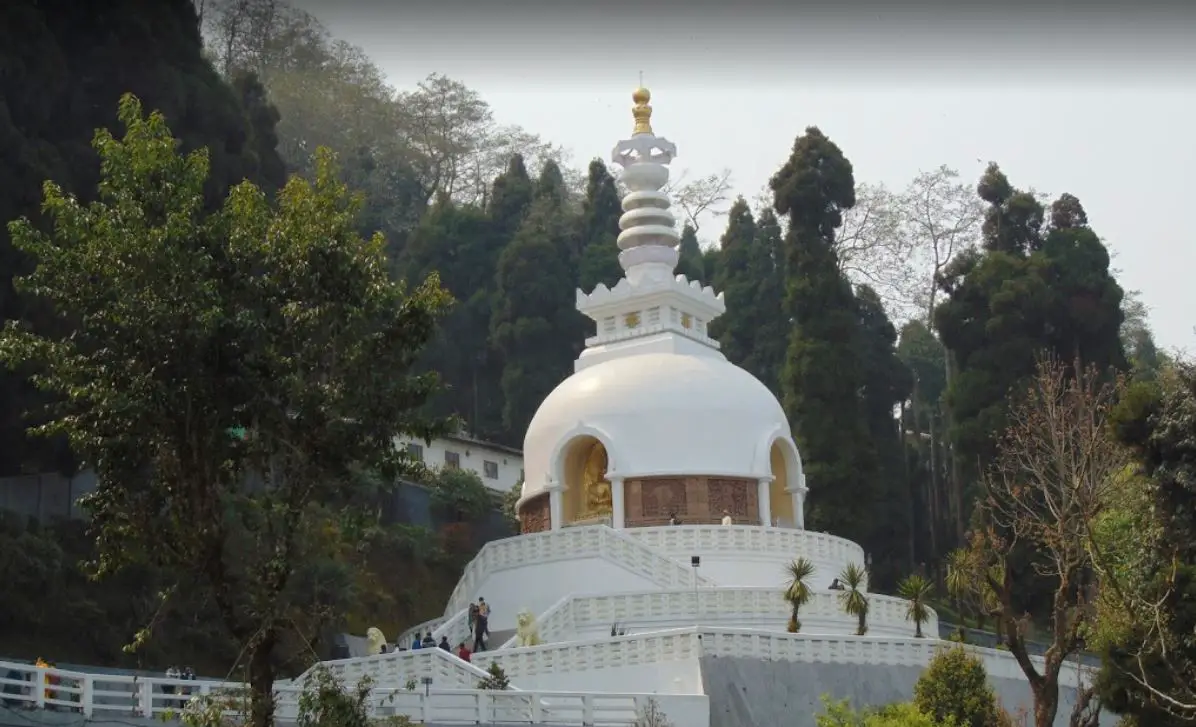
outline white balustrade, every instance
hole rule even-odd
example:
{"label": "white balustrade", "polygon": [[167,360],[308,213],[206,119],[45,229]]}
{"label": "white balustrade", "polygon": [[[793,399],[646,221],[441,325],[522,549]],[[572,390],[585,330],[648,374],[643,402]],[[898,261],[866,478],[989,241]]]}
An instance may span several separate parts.
{"label": "white balustrade", "polygon": [[[629,531],[617,531],[603,525],[591,525],[517,536],[487,543],[467,566],[452,595],[445,610],[446,617],[450,617],[467,608],[484,579],[500,571],[546,563],[592,557],[605,558],[663,588],[693,587],[695,575],[689,567],[626,535]],[[708,578],[697,576],[697,585],[710,586],[714,583]]]}
{"label": "white balustrade", "polygon": [[[783,630],[791,609],[778,589],[721,587],[712,589],[650,591],[599,595],[577,595],[564,598],[537,619],[539,634],[545,643],[580,640],[582,631],[608,628],[614,624],[637,631],[677,628],[696,625],[759,628],[774,624],[774,630]],[[835,629],[829,633],[847,635],[855,632],[857,618],[844,613],[840,597],[841,591],[817,590],[799,612],[805,633],[827,633],[823,629]],[[908,618],[908,603],[905,599],[869,593],[867,624],[871,635],[912,636],[916,627]],[[923,624],[923,633],[938,634],[938,616],[929,608],[929,620]],[[499,648],[515,647],[516,636]]]}
{"label": "white balustrade", "polygon": [[82,713],[86,716],[127,716],[148,717],[182,709],[191,698],[203,696],[231,696],[243,690],[245,685],[237,683],[101,674],[32,666],[27,664],[0,662],[0,702],[20,707]]}
{"label": "white balustrade", "polygon": [[[692,627],[568,643],[506,649],[476,654],[474,661],[480,668],[496,661],[512,680],[546,674],[583,673],[598,669],[696,659],[704,655],[793,662],[925,666],[940,649],[961,646],[942,640],[917,638],[796,634],[748,629]],[[963,644],[962,648],[982,659],[989,676],[1016,679],[1025,678],[1013,655],[1005,651]],[[1076,665],[1073,660],[1066,663],[1060,673],[1060,685],[1075,687],[1081,675],[1089,682],[1090,668]],[[1031,656],[1038,669],[1043,669],[1042,657]]]}
{"label": "white balustrade", "polygon": [[446,621],[450,620],[450,616],[441,616],[436,618],[426,621],[408,629],[398,636],[395,642],[396,645],[403,648],[409,648],[417,635],[422,638],[424,634],[439,629]]}
{"label": "white balustrade", "polygon": [[306,678],[320,665],[348,684],[355,684],[368,675],[376,685],[384,687],[400,687],[412,682],[421,683],[424,677],[432,677],[435,684],[448,688],[474,688],[479,679],[485,677],[485,672],[473,665],[440,648],[427,648],[322,662],[309,669],[293,682],[296,687],[301,688]]}
{"label": "white balustrade", "polygon": [[581,673],[591,670],[698,658],[701,651],[696,629],[691,627],[625,636],[571,642],[564,644],[549,644],[536,647],[518,647],[474,654],[473,661],[479,668],[487,669],[492,662],[497,662],[512,680],[549,673]]}
{"label": "white balustrade", "polygon": [[690,555],[715,556],[733,559],[737,556],[757,556],[776,557],[784,561],[803,555],[830,572],[830,576],[835,578],[848,563],[865,564],[865,553],[861,546],[849,540],[830,534],[797,529],[753,526],[682,525],[625,529],[623,533],[658,552],[675,559],[688,561]]}
{"label": "white balustrade", "polygon": [[[668,715],[672,710],[691,715],[708,713],[708,699],[703,695],[610,694],[559,691],[527,692],[515,690],[494,692],[448,688],[436,679],[428,690],[419,682],[414,690],[405,686],[375,687],[370,693],[369,708],[378,717],[405,715],[417,723],[458,724],[516,723],[532,724],[633,726],[638,712],[646,707],[649,700],[656,699]],[[236,698],[244,695],[245,685],[236,683],[99,674],[31,666],[27,664],[0,662],[0,701],[29,709],[51,708],[61,712],[76,712],[88,718],[153,717],[165,720],[179,713],[192,698],[204,696]],[[276,688],[276,716],[283,721],[294,721],[303,687],[295,682],[281,682]]]}
{"label": "white balustrade", "polygon": [[[539,631],[542,640],[546,642],[567,640],[576,633],[576,625],[574,619],[574,605],[575,596],[571,594],[561,599],[536,619],[536,627]],[[519,637],[517,633],[497,648],[501,649],[514,647],[518,644]]]}

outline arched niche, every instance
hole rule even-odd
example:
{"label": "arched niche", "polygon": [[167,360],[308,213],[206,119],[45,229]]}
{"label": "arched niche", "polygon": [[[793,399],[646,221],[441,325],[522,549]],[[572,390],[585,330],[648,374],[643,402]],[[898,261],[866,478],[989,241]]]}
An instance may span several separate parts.
{"label": "arched niche", "polygon": [[771,514],[775,522],[782,527],[796,527],[796,520],[793,505],[793,500],[787,489],[796,485],[800,476],[800,471],[792,467],[787,445],[784,440],[778,439],[773,441],[769,451],[770,470],[773,477],[769,490]]}
{"label": "arched niche", "polygon": [[594,436],[586,434],[574,437],[563,449],[561,455],[562,460],[560,468],[565,486],[562,501],[562,515],[565,524],[584,522],[600,522],[612,517],[612,494],[608,474],[611,470],[609,452],[603,442]]}

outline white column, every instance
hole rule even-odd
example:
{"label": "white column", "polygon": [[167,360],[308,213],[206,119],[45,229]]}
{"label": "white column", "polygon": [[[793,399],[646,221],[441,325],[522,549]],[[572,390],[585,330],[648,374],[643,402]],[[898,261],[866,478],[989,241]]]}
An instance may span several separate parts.
{"label": "white column", "polygon": [[771,504],[770,498],[771,494],[770,487],[774,477],[763,477],[758,479],[758,513],[761,525],[767,527],[772,525]]}
{"label": "white column", "polygon": [[550,505],[550,515],[551,531],[560,530],[563,526],[563,495],[564,487],[556,483],[550,482],[548,486]]}
{"label": "white column", "polygon": [[804,511],[805,498],[808,492],[805,475],[803,474],[800,479],[799,485],[790,492],[793,499],[793,506],[796,529],[805,530]]}
{"label": "white column", "polygon": [[616,529],[621,529],[625,528],[625,495],[624,478],[619,476],[608,476],[611,485],[612,507],[612,527]]}

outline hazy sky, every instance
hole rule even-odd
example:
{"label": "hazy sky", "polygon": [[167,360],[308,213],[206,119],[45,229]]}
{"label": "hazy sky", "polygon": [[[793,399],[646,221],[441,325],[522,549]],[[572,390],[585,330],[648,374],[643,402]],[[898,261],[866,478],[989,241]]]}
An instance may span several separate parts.
{"label": "hazy sky", "polygon": [[693,2],[658,3],[553,1],[389,2],[297,0],[341,38],[362,46],[398,88],[410,88],[433,71],[458,79],[483,94],[500,122],[520,125],[570,149],[577,166],[596,156],[607,159],[613,144],[631,133],[630,96],[641,72],[653,95],[653,129],[679,146],[674,167],[697,175],[732,168],[737,191],[752,198],[789,154],[794,139],[809,125],[817,125],[843,149],[855,168],[856,179],[901,188],[919,172],[945,164],[976,180],[988,160],[997,161],[1015,187],[1076,195],[1111,251],[1125,289],[1142,291],[1160,346],[1196,350],[1196,239],[1183,212],[1196,198],[1196,35],[1196,11],[1092,4],[1053,9],[1050,5],[1002,5],[1001,15],[958,4],[950,17],[928,6],[852,7],[829,11],[814,6]]}

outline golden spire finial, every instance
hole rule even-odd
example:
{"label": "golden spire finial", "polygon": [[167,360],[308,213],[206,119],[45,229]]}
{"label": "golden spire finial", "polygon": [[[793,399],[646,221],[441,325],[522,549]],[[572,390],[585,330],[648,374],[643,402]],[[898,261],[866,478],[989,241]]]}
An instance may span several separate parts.
{"label": "golden spire finial", "polygon": [[635,120],[634,135],[643,134],[652,134],[651,122],[652,108],[649,104],[651,98],[651,94],[649,90],[641,86],[634,91],[632,95],[632,99],[635,104],[632,111]]}

